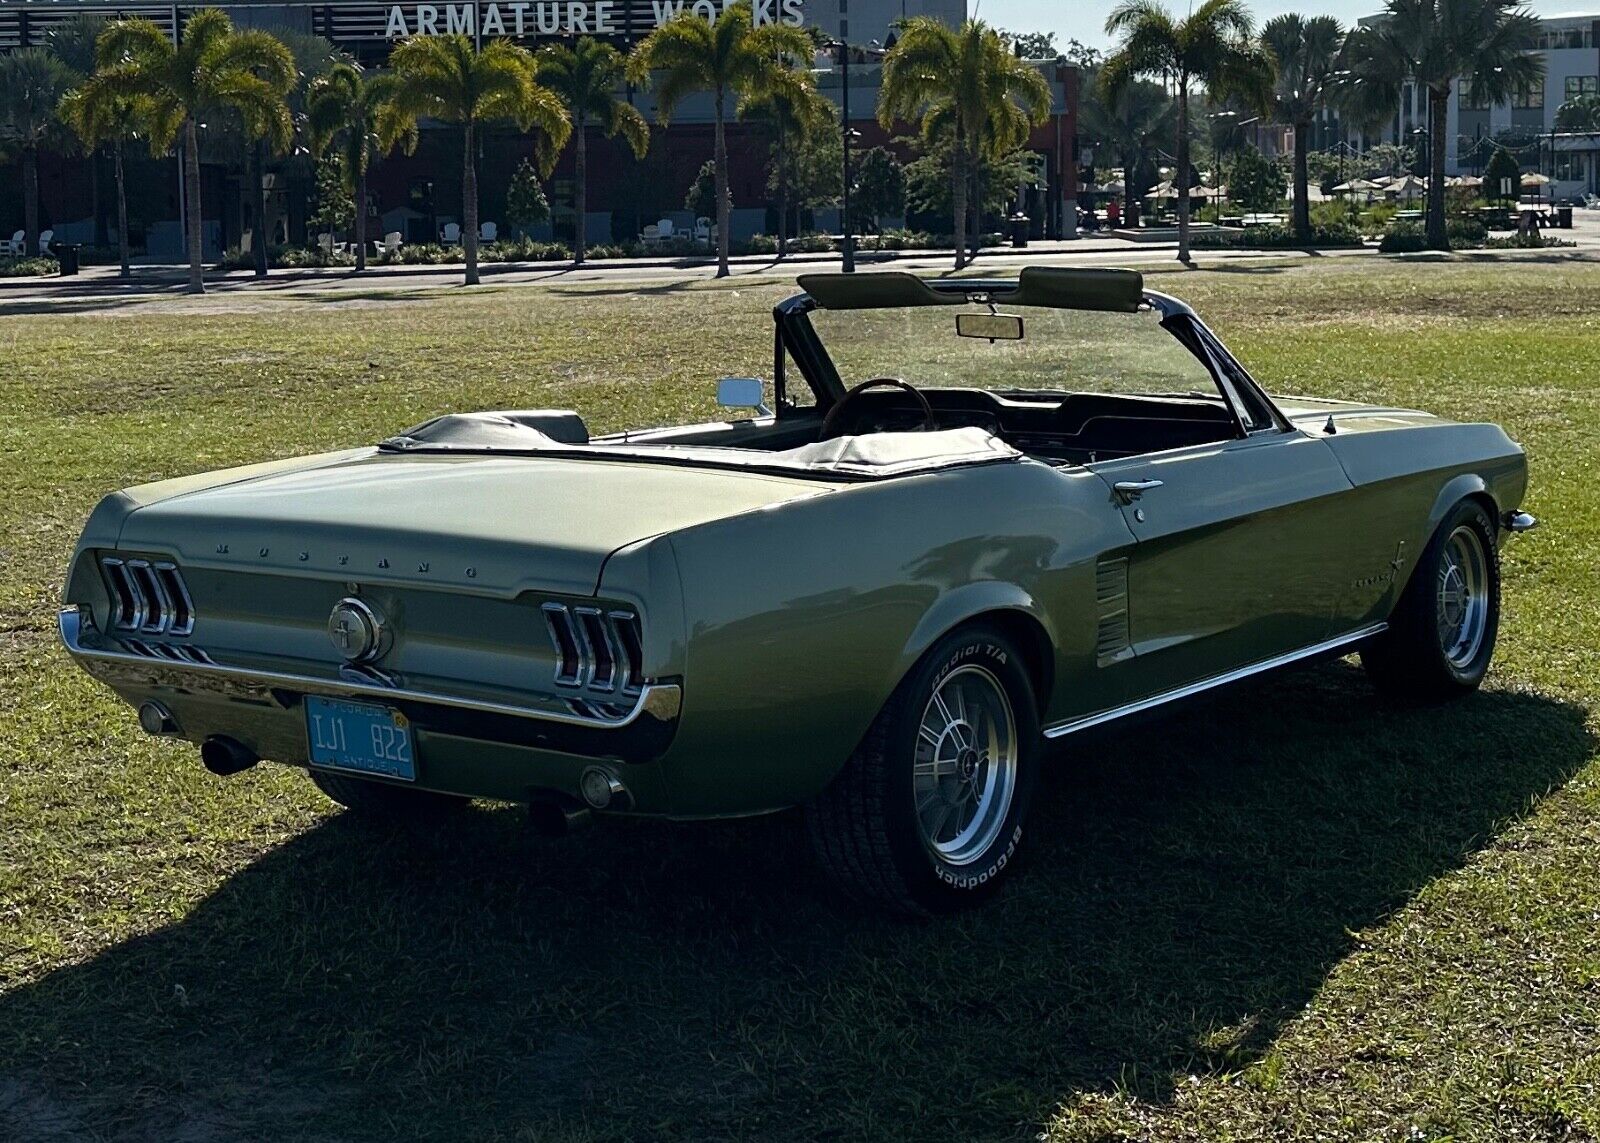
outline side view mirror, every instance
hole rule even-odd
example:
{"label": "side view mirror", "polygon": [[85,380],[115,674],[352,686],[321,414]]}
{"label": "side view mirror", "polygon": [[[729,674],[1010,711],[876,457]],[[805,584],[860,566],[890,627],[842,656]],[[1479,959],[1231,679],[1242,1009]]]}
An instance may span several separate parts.
{"label": "side view mirror", "polygon": [[719,407],[754,410],[757,415],[769,415],[770,411],[764,403],[763,383],[759,378],[727,377],[718,381],[716,393],[716,402]]}

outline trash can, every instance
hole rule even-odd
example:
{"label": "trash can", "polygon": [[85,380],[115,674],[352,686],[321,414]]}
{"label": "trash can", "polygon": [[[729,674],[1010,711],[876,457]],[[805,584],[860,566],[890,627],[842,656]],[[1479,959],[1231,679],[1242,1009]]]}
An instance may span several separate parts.
{"label": "trash can", "polygon": [[64,276],[74,276],[79,273],[81,244],[63,243],[52,243],[52,249],[58,259],[59,267],[59,275]]}
{"label": "trash can", "polygon": [[1013,248],[1025,248],[1028,244],[1028,236],[1030,220],[1026,214],[1018,212],[1009,218],[1011,238],[1011,244]]}
{"label": "trash can", "polygon": [[1571,229],[1572,225],[1573,208],[1569,205],[1565,205],[1557,208],[1557,226],[1562,229]]}

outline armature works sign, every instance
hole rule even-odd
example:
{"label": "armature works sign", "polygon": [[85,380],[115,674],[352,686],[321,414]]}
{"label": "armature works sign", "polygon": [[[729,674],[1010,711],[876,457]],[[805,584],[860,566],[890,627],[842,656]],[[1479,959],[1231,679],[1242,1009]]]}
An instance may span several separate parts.
{"label": "armature works sign", "polygon": [[[386,7],[384,37],[391,40],[417,35],[463,34],[476,37],[520,37],[588,35],[632,38],[642,36],[685,10],[711,20],[733,0],[508,0],[492,0],[488,2],[395,4]],[[797,26],[804,25],[803,0],[750,0],[755,24],[778,23]]]}

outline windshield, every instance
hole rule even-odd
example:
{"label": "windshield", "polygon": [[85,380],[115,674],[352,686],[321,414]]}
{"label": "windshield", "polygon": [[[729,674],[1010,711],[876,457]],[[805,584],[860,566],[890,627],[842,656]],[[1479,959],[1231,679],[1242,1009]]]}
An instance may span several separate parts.
{"label": "windshield", "polygon": [[[811,322],[847,388],[872,378],[897,377],[920,387],[964,387],[994,390],[1034,390],[1128,394],[1189,394],[1219,397],[1217,386],[1203,364],[1160,324],[1160,314],[1148,309],[1135,313],[998,305],[996,311],[1021,318],[1021,339],[957,336],[958,315],[989,315],[989,306],[975,305],[812,311]],[[963,323],[969,330],[998,328],[969,318]]]}

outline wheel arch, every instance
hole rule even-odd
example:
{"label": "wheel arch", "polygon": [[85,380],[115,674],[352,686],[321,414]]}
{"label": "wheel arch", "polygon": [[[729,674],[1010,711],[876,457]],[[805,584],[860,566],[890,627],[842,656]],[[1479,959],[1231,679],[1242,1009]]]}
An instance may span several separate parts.
{"label": "wheel arch", "polygon": [[1497,529],[1499,525],[1500,507],[1487,481],[1477,473],[1463,473],[1455,476],[1444,484],[1437,495],[1429,513],[1427,533],[1423,541],[1424,545],[1432,538],[1443,520],[1456,504],[1464,500],[1473,500],[1481,503]]}
{"label": "wheel arch", "polygon": [[942,638],[961,627],[989,624],[1016,643],[1024,658],[1024,667],[1035,690],[1035,703],[1042,717],[1055,684],[1055,637],[1047,614],[1030,593],[1018,585],[993,581],[969,584],[940,596],[917,624],[897,660],[889,692],[897,688],[924,654]]}

